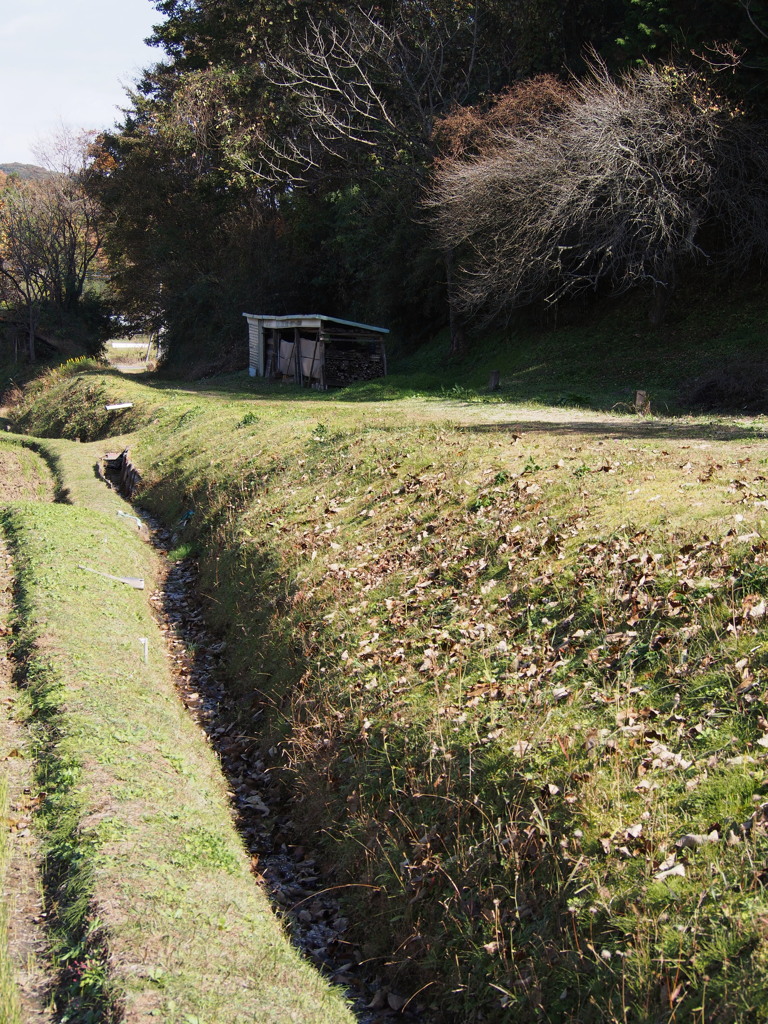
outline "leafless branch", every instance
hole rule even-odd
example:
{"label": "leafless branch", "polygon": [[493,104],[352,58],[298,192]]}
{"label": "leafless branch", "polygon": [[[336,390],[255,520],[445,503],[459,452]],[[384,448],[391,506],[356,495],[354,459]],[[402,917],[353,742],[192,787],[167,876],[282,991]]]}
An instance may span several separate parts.
{"label": "leafless branch", "polygon": [[0,277],[4,281],[7,301],[24,308],[28,321],[30,358],[34,360],[34,321],[40,305],[45,301],[60,311],[74,308],[82,294],[88,273],[97,257],[100,247],[99,221],[97,203],[84,189],[80,176],[84,170],[75,174],[55,173],[46,179],[8,183],[0,196]]}
{"label": "leafless branch", "polygon": [[[477,57],[477,19],[468,17],[452,25],[425,12],[406,21],[385,23],[374,9],[352,8],[343,27],[325,20],[310,20],[303,38],[283,53],[270,52],[263,68],[264,77],[291,99],[287,111],[288,137],[268,126],[258,137],[261,159],[269,175],[281,171],[302,180],[329,157],[343,160],[353,151],[374,153],[379,161],[390,161],[403,151],[426,153],[430,147],[436,114],[466,97]],[[448,67],[456,68],[457,62],[446,59],[449,48],[462,47],[462,72],[451,79]]]}
{"label": "leafless branch", "polygon": [[550,301],[606,283],[620,291],[643,281],[669,291],[678,268],[686,263],[720,260],[733,266],[768,248],[768,137],[721,106],[702,80],[688,71],[661,72],[648,68],[615,81],[597,64],[587,80],[577,85],[560,112],[526,130],[497,131],[494,142],[475,160],[449,159],[440,165],[431,199],[443,245],[457,252],[457,263],[464,268],[458,297],[465,308],[499,313],[540,298]]}
{"label": "leafless branch", "polygon": [[740,4],[745,11],[750,22],[754,29],[764,38],[768,38],[768,32],[759,25],[755,19],[752,10],[751,0],[739,0]]}

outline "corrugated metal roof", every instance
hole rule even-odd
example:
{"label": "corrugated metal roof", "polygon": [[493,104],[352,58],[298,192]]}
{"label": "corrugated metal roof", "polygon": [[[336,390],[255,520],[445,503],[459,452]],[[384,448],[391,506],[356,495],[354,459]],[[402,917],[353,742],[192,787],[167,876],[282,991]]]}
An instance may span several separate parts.
{"label": "corrugated metal roof", "polygon": [[385,334],[390,333],[389,329],[361,323],[318,314],[300,314],[276,316],[263,314],[242,313],[243,316],[255,319],[278,321],[313,320],[329,322],[347,326],[360,328],[373,331],[377,333]]}

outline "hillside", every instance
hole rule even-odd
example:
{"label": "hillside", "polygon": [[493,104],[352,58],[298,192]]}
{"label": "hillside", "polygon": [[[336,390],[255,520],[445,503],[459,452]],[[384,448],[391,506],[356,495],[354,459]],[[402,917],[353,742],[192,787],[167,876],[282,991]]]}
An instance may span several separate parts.
{"label": "hillside", "polygon": [[[755,279],[730,288],[705,290],[700,284],[679,290],[662,330],[650,328],[648,298],[640,292],[618,298],[559,305],[557,311],[522,310],[508,327],[491,330],[478,325],[469,328],[466,351],[461,357],[449,357],[447,331],[410,352],[409,338],[401,345],[407,352],[392,352],[389,377],[348,390],[345,400],[386,398],[408,395],[449,397],[494,404],[507,403],[626,412],[632,409],[638,389],[647,393],[653,414],[768,412],[768,369],[764,338],[768,324],[761,280]],[[499,371],[499,389],[489,395],[488,386],[492,371]]]}
{"label": "hillside", "polygon": [[[81,363],[53,372],[31,387],[14,417],[25,431],[92,438],[120,432],[143,476],[139,502],[175,526],[178,556],[196,556],[209,622],[226,646],[229,688],[239,729],[291,795],[292,843],[310,850],[346,897],[350,956],[378,965],[384,998],[427,1021],[653,1021],[664,1019],[751,1021],[766,1014],[763,862],[768,848],[765,788],[768,708],[765,697],[768,582],[764,473],[767,423],[761,419],[661,418],[479,400],[479,396],[406,397],[372,400],[365,389],[327,396],[259,386],[241,375],[184,387],[127,379]],[[134,401],[129,413],[104,414],[109,398]]]}
{"label": "hillside", "polygon": [[40,166],[16,162],[0,164],[0,171],[9,175],[13,174],[23,179],[40,180],[51,176],[52,172]]}

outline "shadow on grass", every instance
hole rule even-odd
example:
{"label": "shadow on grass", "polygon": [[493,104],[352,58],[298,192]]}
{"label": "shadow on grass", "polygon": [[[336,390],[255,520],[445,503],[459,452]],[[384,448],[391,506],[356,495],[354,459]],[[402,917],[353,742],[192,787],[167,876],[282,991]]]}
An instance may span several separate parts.
{"label": "shadow on grass", "polygon": [[[516,417],[516,408],[527,405],[525,398],[478,393],[471,389],[434,386],[430,389],[420,387],[421,381],[417,379],[411,387],[390,378],[366,382],[336,391],[318,391],[293,384],[244,378],[240,372],[202,381],[181,382],[147,374],[131,375],[131,379],[158,393],[168,392],[200,396],[227,397],[233,400],[283,402],[287,404],[341,402],[353,404],[370,404],[418,399],[436,403],[444,402],[475,411],[479,416],[485,411],[505,414],[509,417],[502,422],[455,425],[457,429],[475,433],[535,432],[556,435],[591,435],[622,439],[664,439],[729,441],[768,440],[768,425],[762,417],[753,424],[743,422],[750,414],[740,416],[740,422],[672,416],[656,419],[643,419],[630,414],[617,413],[610,408],[593,408],[594,419],[584,418],[586,410],[577,418],[568,419],[567,406],[553,400],[542,408],[539,420],[529,409],[524,416]],[[99,374],[118,378],[124,377],[118,370],[102,369]],[[553,409],[553,418],[547,418],[547,409]]]}
{"label": "shadow on grass", "polygon": [[626,424],[612,420],[558,420],[554,421],[526,419],[512,420],[500,423],[485,423],[457,425],[457,430],[472,433],[504,433],[511,432],[583,435],[587,434],[613,439],[648,439],[667,438],[675,440],[712,440],[723,441],[764,440],[768,438],[768,426],[746,425],[734,423],[693,423],[677,421],[634,421],[628,420]]}

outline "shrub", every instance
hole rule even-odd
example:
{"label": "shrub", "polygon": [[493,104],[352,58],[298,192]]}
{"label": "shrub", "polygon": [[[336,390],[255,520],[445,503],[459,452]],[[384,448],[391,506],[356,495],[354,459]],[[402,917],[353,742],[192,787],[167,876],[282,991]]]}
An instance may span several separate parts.
{"label": "shrub", "polygon": [[712,368],[710,372],[689,382],[682,392],[681,398],[684,404],[692,408],[715,412],[740,412],[761,413],[768,412],[768,359],[732,359]]}
{"label": "shrub", "polygon": [[644,67],[615,80],[597,63],[589,78],[558,96],[553,111],[533,121],[496,130],[474,158],[447,158],[438,166],[430,199],[443,245],[454,252],[459,274],[457,297],[463,308],[496,316],[536,300],[556,301],[559,297],[607,286],[619,292],[641,283],[654,287],[654,317],[659,321],[680,268],[697,263],[714,263],[727,268],[746,267],[754,254],[765,254],[768,237],[768,134],[716,96],[701,75],[684,69]]}

